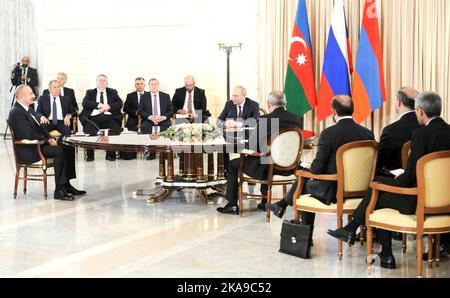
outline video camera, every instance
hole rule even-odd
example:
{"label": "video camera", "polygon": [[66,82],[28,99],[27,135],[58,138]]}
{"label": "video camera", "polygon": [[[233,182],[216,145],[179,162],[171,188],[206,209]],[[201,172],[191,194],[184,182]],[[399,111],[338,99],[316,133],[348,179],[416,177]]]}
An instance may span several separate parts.
{"label": "video camera", "polygon": [[22,71],[21,66],[19,62],[12,67],[14,67],[12,71],[11,81],[14,87],[21,84],[21,81]]}

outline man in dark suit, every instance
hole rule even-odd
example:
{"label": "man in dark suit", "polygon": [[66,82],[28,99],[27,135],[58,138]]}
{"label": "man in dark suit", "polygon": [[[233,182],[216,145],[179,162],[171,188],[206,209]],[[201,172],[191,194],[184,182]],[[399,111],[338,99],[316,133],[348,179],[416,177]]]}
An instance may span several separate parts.
{"label": "man in dark suit", "polygon": [[124,105],[123,109],[124,113],[128,115],[127,121],[125,125],[128,130],[138,132],[138,114],[139,104],[143,95],[145,94],[145,79],[141,77],[135,78],[135,91],[127,95]]}
{"label": "man in dark suit", "polygon": [[[250,137],[249,142],[254,150],[258,152],[263,151],[263,146],[271,136],[276,135],[281,128],[302,128],[302,123],[301,118],[296,115],[285,110],[287,104],[285,96],[282,91],[274,91],[269,94],[267,102],[270,113],[261,117],[256,128]],[[227,181],[227,189],[226,198],[228,202],[226,206],[217,208],[218,213],[231,214],[235,215],[239,214],[239,206],[237,206],[238,198],[238,173],[240,165],[240,158],[231,161],[229,165],[229,169]],[[261,162],[261,158],[247,156],[244,172],[251,177],[258,179],[263,179],[267,177],[268,165]],[[267,196],[267,186],[262,187],[261,192]],[[290,175],[293,173],[276,173],[282,175]]]}
{"label": "man in dark suit", "polygon": [[[30,108],[35,98],[31,88],[25,85],[21,85],[16,90],[16,103],[10,112],[8,122],[17,140],[36,140],[45,142],[42,148],[43,155],[49,158],[54,158],[55,178],[55,186],[54,199],[63,200],[74,200],[74,195],[82,195],[86,193],[85,191],[80,191],[74,188],[70,183],[70,179],[76,179],[74,163],[69,161],[63,146],[59,145],[56,140],[51,138],[46,130],[40,124],[37,116],[34,110]],[[36,146],[22,145],[17,145],[17,153],[18,157],[21,162],[31,164],[40,160],[38,150]]]}
{"label": "man in dark suit", "polygon": [[[173,111],[176,115],[187,116],[190,123],[196,122],[200,122],[204,123],[211,115],[207,109],[207,99],[204,90],[199,88],[195,86],[195,80],[193,76],[187,76],[185,79],[185,86],[182,88],[176,89],[175,93],[172,99]],[[182,123],[184,119],[179,119],[176,123]]]}
{"label": "man in dark suit", "polygon": [[[163,92],[160,92],[160,85],[158,80],[153,78],[149,82],[149,86],[150,92],[143,95],[140,102],[138,113],[140,113],[142,117],[142,123],[141,132],[145,134],[157,134],[169,128],[172,124],[171,119],[173,115],[171,100],[169,95]],[[152,160],[157,158],[155,152],[150,152],[146,160]]]}
{"label": "man in dark suit", "polygon": [[[72,89],[64,86],[67,80],[67,74],[63,72],[59,72],[57,75],[56,80],[59,82],[60,86],[60,95],[66,97],[70,99],[70,103],[75,111],[76,112],[74,116],[72,117],[78,117],[79,113],[79,109],[77,101],[76,102],[75,91]],[[70,125],[70,129],[76,133],[78,128],[76,127],[74,130],[74,125],[72,121],[71,121]],[[50,90],[46,89],[43,91],[43,95],[48,95]]]}
{"label": "man in dark suit", "polygon": [[[419,159],[427,154],[439,151],[450,150],[450,127],[440,116],[442,108],[442,100],[438,94],[431,92],[423,92],[418,95],[415,101],[416,115],[419,123],[424,126],[419,128],[413,133],[411,147],[411,151],[405,172],[397,178],[383,177],[376,177],[375,181],[385,184],[398,187],[414,187],[417,185],[416,176],[416,166]],[[340,239],[350,244],[354,243],[355,232],[359,226],[365,224],[365,214],[371,198],[372,191],[370,188],[366,195],[354,213],[352,221],[344,227],[333,231],[329,230],[328,233],[335,238]],[[402,214],[410,215],[416,213],[417,200],[417,196],[404,195],[380,192],[378,202],[375,208],[378,209],[388,208],[397,210]],[[395,259],[392,253],[391,242],[391,235],[388,231],[377,229],[377,236],[378,240],[382,246],[382,252],[379,254],[382,267],[392,269],[396,267]]]}
{"label": "man in dark suit", "polygon": [[[226,129],[232,129],[236,127],[247,126],[255,126],[260,116],[259,109],[259,104],[251,99],[246,97],[247,91],[245,87],[241,86],[236,86],[233,91],[232,96],[232,100],[227,101],[223,110],[219,116],[217,120],[217,126],[224,129],[226,132]],[[229,176],[228,175],[229,159],[229,154],[225,152],[224,157],[224,161],[225,177]],[[229,134],[225,137],[228,138]],[[245,124],[242,122],[246,122]]]}
{"label": "man in dark suit", "polygon": [[16,86],[23,85],[29,85],[35,95],[36,96],[38,95],[36,89],[39,83],[38,78],[37,70],[29,66],[30,62],[30,58],[28,56],[24,56],[21,60],[21,64],[20,68],[21,72],[21,76],[12,76],[11,79],[12,85]]}
{"label": "man in dark suit", "polygon": [[[352,117],[354,110],[353,100],[348,95],[337,95],[332,102],[333,119],[337,124],[324,130],[320,136],[317,153],[309,169],[310,172],[316,174],[337,174],[336,157],[336,153],[341,146],[354,141],[374,140],[374,134],[366,128],[355,123]],[[303,193],[307,193],[322,201],[324,199],[318,196],[318,192],[322,193],[331,192],[335,194],[337,190],[337,184],[333,181],[317,181],[318,184],[314,190],[312,180],[307,180],[304,185]],[[297,180],[291,188],[286,196],[279,202],[270,205],[270,209],[277,217],[282,218],[288,205],[292,206],[294,193],[297,187]],[[307,212],[302,212],[302,221],[306,224],[314,224],[315,214]],[[331,202],[322,202],[328,204]]]}
{"label": "man in dark suit", "polygon": [[164,92],[160,92],[160,87],[158,79],[151,79],[149,83],[150,93],[147,93],[142,96],[139,106],[139,112],[142,116],[142,127],[141,129],[142,133],[151,134],[156,134],[161,132],[165,130],[171,126],[171,118],[173,114],[170,96]]}
{"label": "man in dark suit", "polygon": [[[67,74],[63,72],[59,72],[57,75],[56,80],[59,82],[60,86],[60,95],[63,96],[70,98],[70,102],[76,112],[76,116],[78,116],[79,111],[79,107],[76,98],[74,89],[69,88],[64,86],[67,81]],[[43,95],[45,95],[49,94],[49,91],[50,90],[46,89],[43,91]]]}
{"label": "man in dark suit", "polygon": [[240,121],[235,120],[241,120],[253,119],[258,120],[260,116],[259,109],[259,104],[251,99],[246,97],[248,91],[242,86],[236,86],[233,91],[232,100],[227,101],[224,108],[218,118],[217,123],[219,127],[234,127],[240,125]]}
{"label": "man in dark suit", "polygon": [[49,131],[56,130],[64,136],[70,136],[71,132],[70,127],[72,117],[76,117],[76,112],[69,98],[60,95],[60,83],[56,80],[54,80],[49,83],[49,88],[47,94],[39,97],[36,113],[41,124],[43,126]]}
{"label": "man in dark suit", "polygon": [[[97,88],[95,89],[87,90],[82,103],[83,110],[80,114],[80,120],[83,126],[84,133],[91,135],[96,135],[100,129],[120,129],[122,120],[122,115],[121,111],[123,103],[116,89],[107,88],[108,84],[108,77],[102,74],[97,77]],[[106,159],[110,161],[116,161],[116,151],[108,151],[106,154]],[[87,157],[86,161],[90,162],[94,160],[94,150],[89,149],[87,152]]]}
{"label": "man in dark suit", "polygon": [[404,87],[397,91],[396,110],[400,117],[400,119],[384,128],[380,139],[377,166],[380,173],[384,173],[388,170],[390,170],[402,168],[402,148],[405,143],[411,140],[412,134],[419,126],[414,110],[414,99],[418,93],[416,89],[409,87]]}

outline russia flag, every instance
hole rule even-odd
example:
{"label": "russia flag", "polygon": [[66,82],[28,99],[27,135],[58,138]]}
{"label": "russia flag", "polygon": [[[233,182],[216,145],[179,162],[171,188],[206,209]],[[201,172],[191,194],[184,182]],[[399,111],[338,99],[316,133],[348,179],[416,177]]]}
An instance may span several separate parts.
{"label": "russia flag", "polygon": [[353,68],[351,64],[351,56],[348,37],[348,32],[346,22],[344,6],[342,0],[335,0],[335,3],[332,18],[331,27],[329,33],[327,46],[325,54],[323,69],[319,90],[317,113],[319,121],[324,120],[332,114],[331,101],[334,96],[342,94],[351,96],[350,82],[349,73]]}

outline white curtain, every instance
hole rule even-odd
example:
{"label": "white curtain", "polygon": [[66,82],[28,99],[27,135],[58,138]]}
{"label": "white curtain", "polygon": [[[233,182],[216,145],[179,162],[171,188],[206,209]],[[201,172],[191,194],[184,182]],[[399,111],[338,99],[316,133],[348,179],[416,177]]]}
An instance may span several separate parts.
{"label": "white curtain", "polygon": [[31,60],[30,66],[36,68],[38,64],[37,45],[37,32],[35,15],[32,0],[0,0],[0,125],[2,136],[5,129],[7,119],[9,112],[13,94],[9,92],[11,87],[10,74],[13,64],[20,62],[21,57],[25,55],[29,56]]}

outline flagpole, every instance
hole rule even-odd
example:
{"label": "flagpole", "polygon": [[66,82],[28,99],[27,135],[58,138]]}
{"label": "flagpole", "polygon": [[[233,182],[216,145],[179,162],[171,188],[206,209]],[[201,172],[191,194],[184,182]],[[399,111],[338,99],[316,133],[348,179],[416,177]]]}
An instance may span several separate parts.
{"label": "flagpole", "polygon": [[230,45],[223,43],[219,43],[219,49],[225,51],[227,55],[227,101],[231,99],[230,90],[230,56],[234,48],[235,49],[241,49],[242,47],[242,43],[240,43],[237,45]]}

